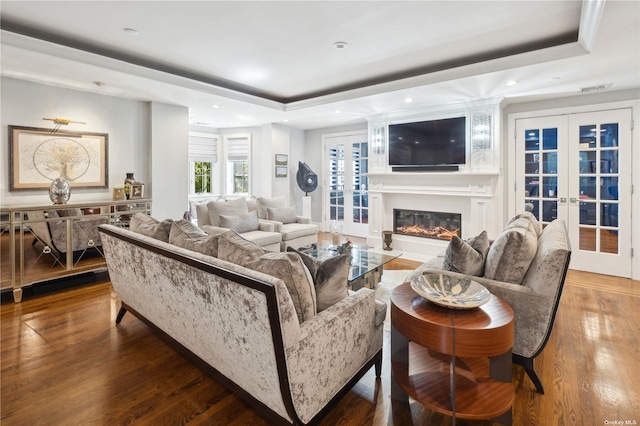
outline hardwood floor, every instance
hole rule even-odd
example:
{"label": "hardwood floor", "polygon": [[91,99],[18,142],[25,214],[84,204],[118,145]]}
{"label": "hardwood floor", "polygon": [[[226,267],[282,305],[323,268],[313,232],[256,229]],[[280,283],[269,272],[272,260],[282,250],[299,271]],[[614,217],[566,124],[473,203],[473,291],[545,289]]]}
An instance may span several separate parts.
{"label": "hardwood floor", "polygon": [[[269,425],[246,404],[219,385],[154,335],[148,327],[131,315],[127,315],[118,327],[114,323],[120,303],[105,274],[99,274],[94,284],[25,299],[21,304],[6,303],[1,306],[1,390],[0,420],[3,425],[120,425],[125,424],[148,425],[208,424],[213,425]],[[513,366],[514,394],[513,425],[605,425],[616,421],[640,423],[640,375],[637,362],[640,351],[640,282],[570,271],[555,326],[548,345],[536,362],[546,393],[540,396],[520,366]],[[321,425],[452,425],[452,419],[425,409],[419,403],[400,404],[390,401],[389,332],[385,332],[383,373],[378,382],[372,369],[323,421]],[[388,269],[411,269],[419,264],[399,258],[390,264]],[[488,421],[458,421],[458,425],[490,425]],[[603,282],[607,290],[598,288]]]}

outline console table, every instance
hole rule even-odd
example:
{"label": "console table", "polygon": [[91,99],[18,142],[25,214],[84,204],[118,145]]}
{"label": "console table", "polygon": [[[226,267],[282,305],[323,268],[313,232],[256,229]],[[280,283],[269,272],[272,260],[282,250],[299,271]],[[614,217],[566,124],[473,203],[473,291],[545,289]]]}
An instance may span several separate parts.
{"label": "console table", "polygon": [[[127,200],[94,202],[53,205],[8,206],[0,208],[1,226],[0,235],[2,264],[1,273],[1,286],[2,292],[12,288],[14,301],[18,304],[22,299],[23,288],[36,283],[87,272],[106,270],[106,263],[99,249],[95,250],[97,254],[74,260],[72,244],[73,238],[73,222],[85,218],[105,217],[107,222],[126,227],[131,216],[139,212],[151,215],[151,199],[131,199]],[[62,256],[47,245],[41,244],[31,231],[31,227],[36,224],[53,222],[66,221],[66,255]],[[54,210],[68,210],[77,209],[82,210],[83,215],[36,219],[29,219],[29,212],[44,212]]]}
{"label": "console table", "polygon": [[511,408],[514,397],[512,381],[512,349],[514,338],[513,311],[507,303],[493,295],[487,303],[479,307],[467,310],[450,309],[433,304],[420,296],[411,288],[410,283],[405,283],[392,290],[390,298],[391,304],[391,355],[392,377],[391,398],[396,400],[408,402],[408,395],[432,410],[455,418],[475,420],[490,419],[505,424],[511,424]]}

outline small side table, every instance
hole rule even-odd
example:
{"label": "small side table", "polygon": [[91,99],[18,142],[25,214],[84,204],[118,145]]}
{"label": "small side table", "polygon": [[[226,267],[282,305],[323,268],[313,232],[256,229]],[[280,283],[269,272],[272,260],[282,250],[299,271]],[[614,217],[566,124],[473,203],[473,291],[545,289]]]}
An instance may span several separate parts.
{"label": "small side table", "polygon": [[390,298],[391,304],[391,333],[392,399],[407,402],[410,396],[432,410],[455,418],[475,420],[488,419],[510,425],[512,421],[511,409],[514,397],[512,378],[512,349],[514,338],[513,311],[509,305],[495,295],[484,305],[470,310],[456,310],[439,306],[428,301],[416,293],[407,282],[392,290]]}

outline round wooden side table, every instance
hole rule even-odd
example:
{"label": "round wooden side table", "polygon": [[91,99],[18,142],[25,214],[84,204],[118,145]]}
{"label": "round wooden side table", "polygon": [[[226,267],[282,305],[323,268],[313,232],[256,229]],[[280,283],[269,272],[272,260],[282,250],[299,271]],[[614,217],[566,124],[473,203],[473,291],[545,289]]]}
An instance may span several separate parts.
{"label": "round wooden side table", "polygon": [[473,309],[459,310],[438,306],[417,294],[407,282],[392,290],[390,298],[391,306],[391,355],[392,377],[391,396],[393,400],[408,401],[408,395],[436,412],[462,419],[488,419],[505,424],[511,424],[511,408],[514,397],[512,378],[512,348],[514,340],[513,311],[509,305],[494,294],[486,304]]}

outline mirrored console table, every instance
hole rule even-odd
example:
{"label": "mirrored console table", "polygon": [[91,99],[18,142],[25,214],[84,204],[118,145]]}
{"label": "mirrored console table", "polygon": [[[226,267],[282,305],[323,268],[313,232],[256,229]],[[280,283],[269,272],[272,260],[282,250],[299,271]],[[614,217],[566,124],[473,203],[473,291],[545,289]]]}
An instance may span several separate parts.
{"label": "mirrored console table", "polygon": [[151,214],[151,198],[126,200],[53,205],[13,206],[0,208],[0,254],[1,266],[0,271],[2,292],[13,291],[13,300],[17,303],[22,300],[23,288],[38,283],[79,274],[106,270],[106,265],[97,228],[100,224],[107,223],[128,228],[131,216],[137,213]]}

